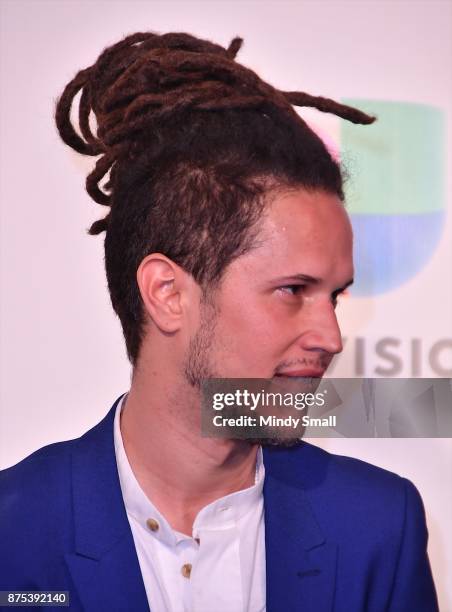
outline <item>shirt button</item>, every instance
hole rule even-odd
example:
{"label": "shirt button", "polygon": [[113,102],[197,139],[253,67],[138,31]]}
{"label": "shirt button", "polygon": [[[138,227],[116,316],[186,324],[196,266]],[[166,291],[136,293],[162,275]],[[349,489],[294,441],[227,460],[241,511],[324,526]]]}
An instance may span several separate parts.
{"label": "shirt button", "polygon": [[182,575],[186,578],[189,579],[191,574],[192,566],[191,564],[187,563],[182,566],[181,571]]}
{"label": "shirt button", "polygon": [[158,531],[159,527],[159,523],[154,519],[151,518],[146,521],[147,526],[150,530],[154,532]]}

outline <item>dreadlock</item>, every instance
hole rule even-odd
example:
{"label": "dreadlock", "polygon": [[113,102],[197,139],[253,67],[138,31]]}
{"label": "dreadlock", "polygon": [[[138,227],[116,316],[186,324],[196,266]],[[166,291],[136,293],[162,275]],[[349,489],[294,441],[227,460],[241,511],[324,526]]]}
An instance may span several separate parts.
{"label": "dreadlock", "polygon": [[[264,194],[277,187],[301,187],[331,192],[343,199],[341,171],[323,143],[296,112],[292,106],[313,107],[359,124],[371,124],[375,118],[355,109],[329,99],[300,92],[278,90],[262,80],[257,74],[234,60],[243,40],[235,37],[227,48],[185,33],[158,34],[148,32],[133,34],[105,49],[91,67],[81,70],[65,88],[56,105],[56,123],[63,142],[82,154],[99,157],[86,182],[86,189],[94,201],[110,208],[107,215],[90,226],[89,233],[94,235],[105,231],[105,264],[112,305],[121,320],[130,361],[135,365],[144,333],[145,318],[136,278],[136,271],[142,259],[152,252],[163,252],[188,272],[203,286],[218,280],[229,263],[251,247],[254,229],[265,205]],[[71,121],[71,110],[74,99],[80,91],[77,132]],[[94,134],[90,121],[93,112],[97,126]]]}

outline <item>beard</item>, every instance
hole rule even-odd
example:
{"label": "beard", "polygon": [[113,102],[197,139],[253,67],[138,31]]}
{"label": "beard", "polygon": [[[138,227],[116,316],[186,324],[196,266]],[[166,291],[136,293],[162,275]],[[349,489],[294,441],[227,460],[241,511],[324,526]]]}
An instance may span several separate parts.
{"label": "beard", "polygon": [[[198,330],[190,341],[183,369],[186,382],[201,395],[203,383],[209,379],[222,379],[229,378],[216,369],[214,363],[214,350],[219,344],[216,332],[219,312],[210,293],[203,293],[200,304],[200,322]],[[302,444],[302,439],[298,437],[290,438],[286,436],[278,435],[278,430],[269,426],[264,431],[265,437],[255,438],[229,438],[234,440],[238,440],[265,447],[273,447],[290,448]]]}
{"label": "beard", "polygon": [[212,350],[215,340],[215,332],[218,316],[218,311],[208,293],[203,292],[200,303],[200,322],[199,327],[195,335],[190,341],[184,366],[184,376],[189,385],[201,393],[202,389],[202,385],[205,380],[213,378],[221,378],[221,375],[216,373],[211,363],[212,357]]}

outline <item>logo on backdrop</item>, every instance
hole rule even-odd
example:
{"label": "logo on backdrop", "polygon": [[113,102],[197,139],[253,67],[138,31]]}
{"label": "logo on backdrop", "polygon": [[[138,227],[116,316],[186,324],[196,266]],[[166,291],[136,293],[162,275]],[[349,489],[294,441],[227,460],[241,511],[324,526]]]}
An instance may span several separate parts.
{"label": "logo on backdrop", "polygon": [[352,295],[367,296],[381,294],[396,288],[412,278],[428,262],[439,242],[444,225],[445,207],[444,178],[445,156],[445,119],[442,110],[423,104],[365,100],[347,98],[344,102],[378,116],[378,121],[364,129],[344,121],[341,125],[340,143],[342,160],[351,172],[352,178],[346,186],[347,209],[350,215],[355,235],[354,255],[356,272]]}

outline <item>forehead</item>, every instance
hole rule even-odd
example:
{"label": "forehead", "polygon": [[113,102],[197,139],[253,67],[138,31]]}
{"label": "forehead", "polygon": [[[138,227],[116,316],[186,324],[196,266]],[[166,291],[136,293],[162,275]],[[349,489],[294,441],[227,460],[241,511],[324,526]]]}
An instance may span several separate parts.
{"label": "forehead", "polygon": [[320,191],[309,192],[303,189],[295,190],[280,192],[270,199],[263,221],[261,229],[272,238],[276,237],[281,232],[293,233],[297,235],[303,234],[305,238],[311,236],[315,238],[326,238],[337,229],[346,231],[351,229],[347,214],[341,201],[336,195]]}
{"label": "forehead", "polygon": [[352,232],[350,223],[342,202],[337,196],[320,191],[308,192],[302,189],[277,194],[270,200],[260,224],[256,242],[258,247],[249,253],[250,258],[249,263],[259,267],[259,261],[269,272],[273,269],[276,273],[301,272],[318,277],[338,273],[353,276],[352,255]]}

